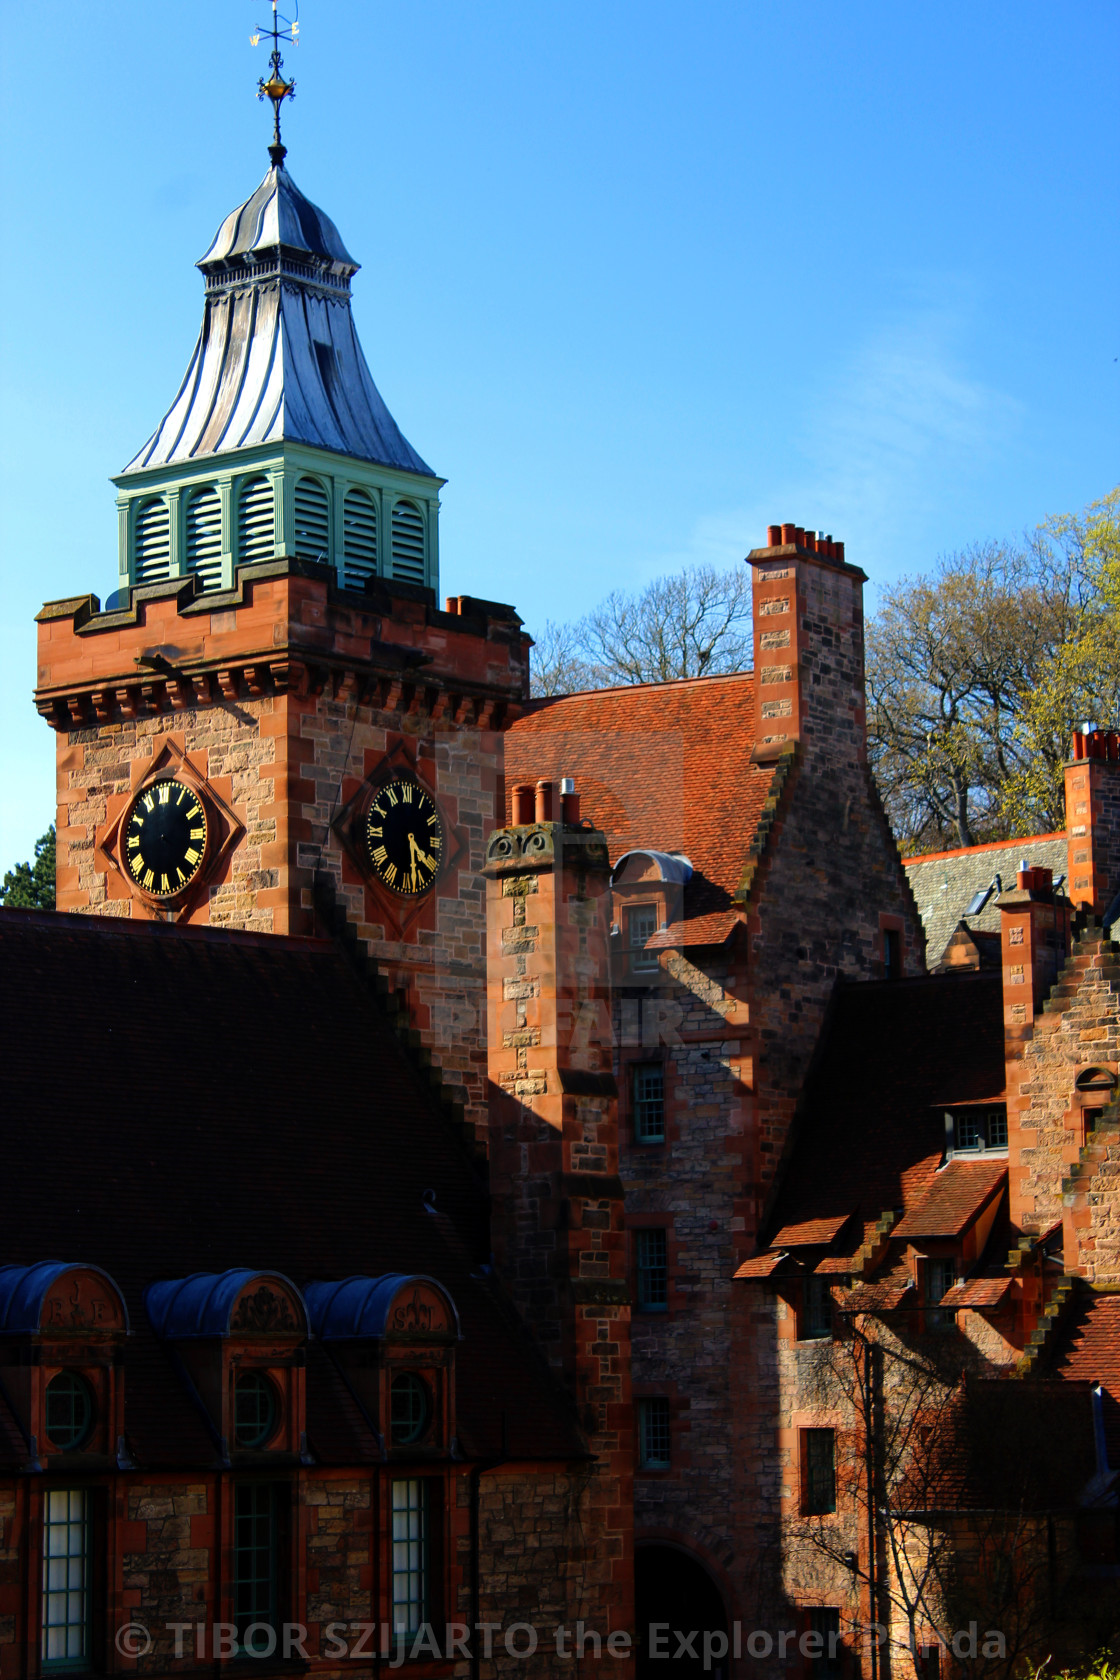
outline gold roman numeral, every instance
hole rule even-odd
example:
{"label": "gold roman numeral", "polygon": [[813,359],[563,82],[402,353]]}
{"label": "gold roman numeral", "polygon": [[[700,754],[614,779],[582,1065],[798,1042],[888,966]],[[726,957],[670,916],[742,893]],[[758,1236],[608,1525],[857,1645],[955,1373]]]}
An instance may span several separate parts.
{"label": "gold roman numeral", "polygon": [[197,804],[190,808],[189,808],[186,814],[188,820],[192,820],[196,817],[201,815],[200,807]]}
{"label": "gold roman numeral", "polygon": [[383,845],[378,847],[373,851],[372,856],[375,863],[380,864],[384,864],[387,860],[388,856],[386,848]]}
{"label": "gold roman numeral", "polygon": [[389,786],[386,790],[386,795],[391,805],[395,808],[399,802],[395,789]]}
{"label": "gold roman numeral", "polygon": [[176,800],[176,807],[181,806],[182,801],[187,794],[187,790],[180,786],[178,796]]}
{"label": "gold roman numeral", "polygon": [[162,783],[157,791],[159,804],[168,805],[170,801],[171,783]]}
{"label": "gold roman numeral", "polygon": [[398,874],[397,866],[393,863],[388,863],[384,870],[384,876],[386,881],[390,886],[394,885]]}
{"label": "gold roman numeral", "polygon": [[140,836],[138,835],[130,835],[127,842],[129,850],[140,847]]}
{"label": "gold roman numeral", "polygon": [[139,879],[141,872],[146,866],[141,854],[138,852],[130,861],[129,865],[134,875]]}
{"label": "gold roman numeral", "polygon": [[407,803],[412,803],[413,799],[413,786],[409,783],[404,783],[401,790],[403,800]]}
{"label": "gold roman numeral", "polygon": [[372,825],[369,829],[369,835],[372,837],[383,838],[383,826],[378,826],[374,827]]}
{"label": "gold roman numeral", "polygon": [[192,865],[196,865],[200,857],[199,851],[192,847],[186,849],[184,854],[185,860]]}
{"label": "gold roman numeral", "polygon": [[203,840],[205,837],[205,828],[192,828],[189,832],[189,838],[192,840]]}
{"label": "gold roman numeral", "polygon": [[154,808],[155,801],[153,795],[149,793],[144,796],[142,802],[146,811],[151,812]]}
{"label": "gold roman numeral", "polygon": [[154,883],[154,872],[149,868],[143,877],[142,884],[145,889],[151,890]]}
{"label": "gold roman numeral", "polygon": [[170,891],[170,883],[168,875],[166,873],[162,873],[160,890],[162,893],[166,893]]}

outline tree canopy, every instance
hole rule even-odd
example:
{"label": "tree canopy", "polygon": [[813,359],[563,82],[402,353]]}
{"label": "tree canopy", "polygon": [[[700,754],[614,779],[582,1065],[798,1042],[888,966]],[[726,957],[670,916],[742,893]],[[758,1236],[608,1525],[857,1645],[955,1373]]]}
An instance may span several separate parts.
{"label": "tree canopy", "polygon": [[36,841],[34,861],[17,864],[14,869],[7,871],[0,886],[0,905],[12,908],[55,909],[55,828],[53,823],[46,833]]}
{"label": "tree canopy", "polygon": [[751,668],[751,581],[747,568],[726,569],[703,564],[653,581],[639,592],[614,592],[583,618],[565,623],[547,622],[536,637],[532,663],[533,693],[542,696],[587,689],[726,673]]}
{"label": "tree canopy", "polygon": [[1073,729],[1083,722],[1116,723],[1120,685],[1120,489],[1076,514],[1050,519],[1020,544],[987,544],[943,559],[930,576],[905,578],[885,592],[867,635],[868,728],[870,756],[895,832],[906,851],[934,850],[1053,830],[1064,826],[1063,770]]}

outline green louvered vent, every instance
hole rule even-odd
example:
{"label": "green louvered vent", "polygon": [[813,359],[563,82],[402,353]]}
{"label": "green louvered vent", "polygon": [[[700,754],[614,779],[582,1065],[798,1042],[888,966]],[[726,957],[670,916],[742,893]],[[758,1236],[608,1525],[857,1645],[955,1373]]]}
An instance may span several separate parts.
{"label": "green louvered vent", "polygon": [[351,490],[346,494],[344,504],[343,587],[362,590],[366,580],[377,575],[377,517],[375,503],[363,490]]}
{"label": "green louvered vent", "polygon": [[272,484],[264,477],[256,477],[242,484],[238,493],[237,514],[238,560],[245,563],[273,558],[275,550],[274,499]]}
{"label": "green louvered vent", "polygon": [[221,505],[218,491],[211,487],[195,492],[188,503],[186,525],[186,548],[187,570],[197,574],[204,589],[214,589],[220,587],[222,580],[221,556],[222,552]]}
{"label": "green louvered vent", "polygon": [[165,578],[170,574],[170,528],[169,509],[162,500],[153,500],[145,503],[138,512],[135,531],[135,582],[142,583]]}
{"label": "green louvered vent", "polygon": [[329,504],[326,490],[317,480],[306,477],[297,481],[294,492],[294,527],[296,551],[299,558],[314,561],[329,562]]}
{"label": "green louvered vent", "polygon": [[395,504],[392,515],[392,573],[394,578],[421,584],[425,583],[424,519],[419,509],[411,502],[402,501]]}

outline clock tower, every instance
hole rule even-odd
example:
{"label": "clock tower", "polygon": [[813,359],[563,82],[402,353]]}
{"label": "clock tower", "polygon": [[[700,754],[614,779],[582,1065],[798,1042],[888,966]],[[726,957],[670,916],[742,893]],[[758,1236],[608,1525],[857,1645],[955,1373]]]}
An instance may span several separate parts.
{"label": "clock tower", "polygon": [[345,921],[395,992],[454,1097],[479,1126],[485,1119],[485,842],[502,815],[500,732],[520,712],[527,693],[527,642],[513,608],[460,595],[437,605],[439,478],[401,433],[371,378],[351,316],[351,281],[358,268],[332,221],[302,193],[286,169],[277,131],[268,172],[252,195],[225,219],[198,265],[206,282],[202,328],[180,388],[154,433],[118,476],[119,583],[103,607],[94,594],[46,603],[40,614],[36,706],[57,734],[58,909],[305,935]]}

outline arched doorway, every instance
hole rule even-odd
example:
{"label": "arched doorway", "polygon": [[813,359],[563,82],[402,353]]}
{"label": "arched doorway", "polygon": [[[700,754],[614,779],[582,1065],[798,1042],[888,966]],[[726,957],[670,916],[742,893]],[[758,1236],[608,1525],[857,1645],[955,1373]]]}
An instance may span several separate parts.
{"label": "arched doorway", "polygon": [[[713,1653],[708,1671],[704,1669],[705,1634],[728,1636],[728,1622],[722,1598],[710,1575],[697,1560],[681,1549],[661,1543],[638,1546],[635,1561],[635,1591],[638,1680],[727,1680],[731,1668],[727,1659],[715,1656],[722,1643],[713,1637],[707,1648]],[[651,1625],[658,1645],[651,1649]]]}

